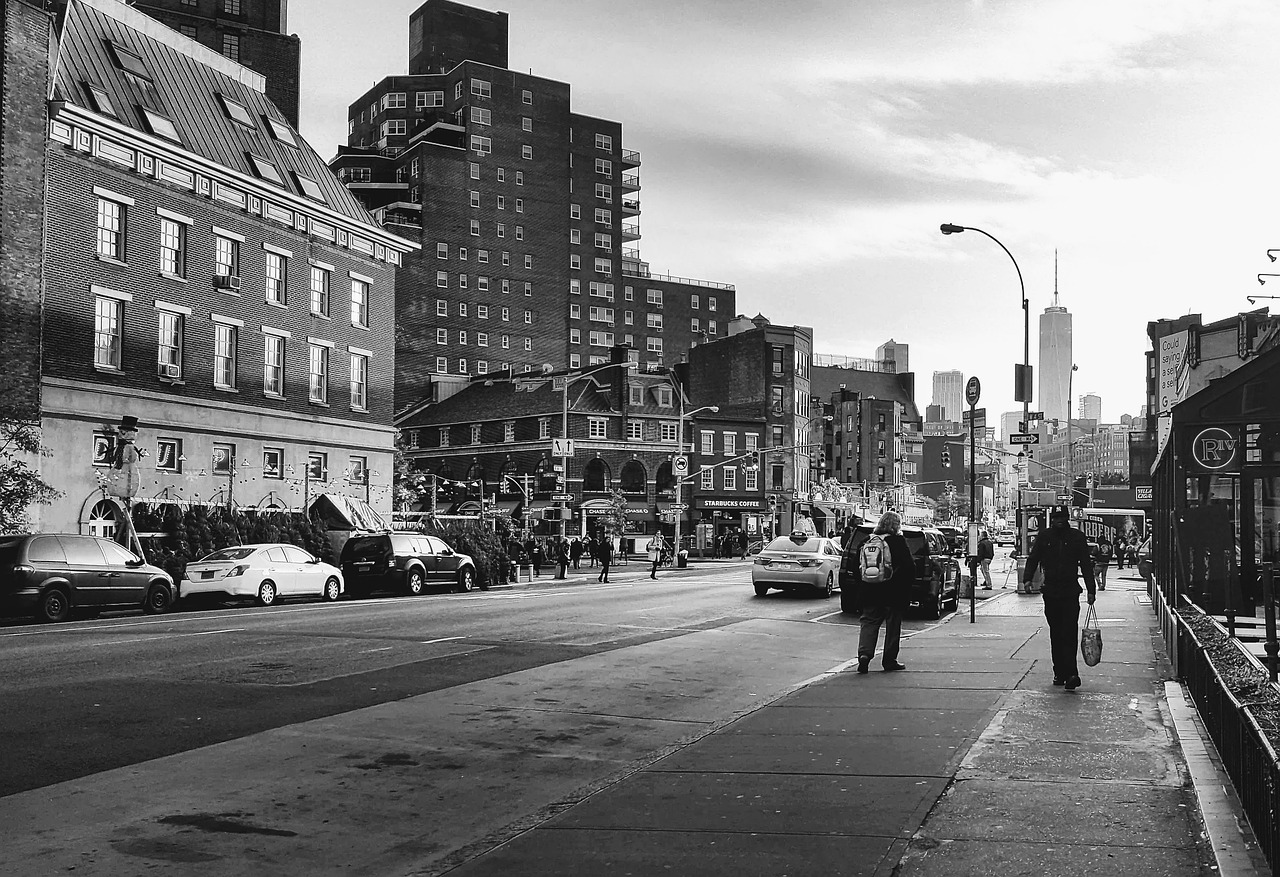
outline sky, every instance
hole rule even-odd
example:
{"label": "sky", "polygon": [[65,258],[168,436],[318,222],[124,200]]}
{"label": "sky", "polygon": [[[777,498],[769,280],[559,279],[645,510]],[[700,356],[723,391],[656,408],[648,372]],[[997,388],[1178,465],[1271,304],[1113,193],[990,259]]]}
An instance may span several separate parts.
{"label": "sky", "polygon": [[[641,253],[655,272],[735,284],[739,313],[813,327],[816,352],[868,358],[889,338],[909,344],[918,406],[931,402],[932,372],[954,369],[980,377],[989,422],[1021,405],[1013,400],[1013,365],[1022,361],[1023,324],[1017,271],[1000,247],[979,233],[942,236],[941,222],[982,228],[1009,249],[1022,273],[1031,312],[1031,363],[1036,366],[1038,318],[1055,294],[1074,316],[1074,397],[1097,392],[1108,423],[1143,406],[1147,321],[1199,312],[1208,323],[1251,308],[1246,295],[1280,294],[1280,276],[1260,287],[1257,274],[1275,271],[1265,251],[1280,246],[1280,230],[1272,231],[1280,133],[1280,4],[1267,0],[523,0],[469,4],[509,13],[511,68],[570,83],[573,111],[621,121],[625,148],[641,151]],[[290,5],[289,29],[303,40],[301,132],[326,159],[345,141],[347,106],[382,77],[407,72],[407,20],[422,0],[307,0]]]}

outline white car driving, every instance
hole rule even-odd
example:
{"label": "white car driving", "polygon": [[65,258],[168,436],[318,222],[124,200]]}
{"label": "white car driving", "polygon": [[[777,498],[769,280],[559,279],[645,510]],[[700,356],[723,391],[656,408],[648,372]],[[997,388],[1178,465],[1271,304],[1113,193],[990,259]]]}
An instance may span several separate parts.
{"label": "white car driving", "polygon": [[187,566],[179,590],[182,599],[200,595],[221,595],[231,599],[251,599],[263,606],[271,605],[281,598],[318,597],[327,601],[336,601],[345,592],[341,569],[319,560],[301,548],[290,544],[270,543],[228,547],[214,552]]}

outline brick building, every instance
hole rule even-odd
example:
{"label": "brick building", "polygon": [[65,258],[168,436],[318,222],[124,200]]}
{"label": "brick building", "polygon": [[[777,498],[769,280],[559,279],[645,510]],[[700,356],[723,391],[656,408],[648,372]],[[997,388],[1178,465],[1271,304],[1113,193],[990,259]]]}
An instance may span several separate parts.
{"label": "brick building", "polygon": [[266,95],[295,130],[299,127],[299,100],[301,41],[297,36],[288,34],[287,11],[288,0],[134,0],[133,6],[186,36],[266,77]]}
{"label": "brick building", "polygon": [[605,362],[614,344],[634,346],[647,371],[677,362],[699,341],[721,337],[736,307],[734,287],[653,273],[632,244],[639,239],[639,153],[622,147],[622,124],[573,111],[568,84],[507,69],[507,17],[442,0],[429,0],[410,16],[409,75],[389,75],[350,104],[348,143],[330,165],[380,221],[423,245],[399,271],[397,307],[397,400],[401,409],[426,394],[443,377],[584,367]]}
{"label": "brick building", "polygon": [[385,232],[334,177],[266,96],[264,78],[115,0],[72,0],[55,29],[55,100],[38,102],[48,135],[43,148],[48,188],[42,324],[25,344],[41,353],[38,385],[46,446],[45,476],[64,496],[43,512],[42,529],[109,533],[117,512],[97,485],[115,442],[115,426],[126,413],[140,419],[139,447],[147,451],[139,499],[298,507],[321,492],[343,493],[389,510],[393,446],[392,407],[394,270],[413,244]]}

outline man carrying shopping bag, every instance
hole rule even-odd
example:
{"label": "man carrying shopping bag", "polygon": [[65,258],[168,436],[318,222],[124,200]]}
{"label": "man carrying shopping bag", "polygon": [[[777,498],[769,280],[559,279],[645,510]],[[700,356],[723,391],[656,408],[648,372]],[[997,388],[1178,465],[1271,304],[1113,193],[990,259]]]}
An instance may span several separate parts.
{"label": "man carrying shopping bag", "polygon": [[1050,515],[1050,526],[1040,533],[1028,557],[1023,578],[1027,590],[1038,567],[1043,569],[1044,581],[1041,591],[1050,632],[1052,660],[1054,674],[1053,683],[1072,691],[1081,685],[1076,657],[1081,588],[1076,575],[1083,575],[1087,588],[1089,606],[1094,605],[1096,594],[1093,559],[1086,536],[1070,526],[1070,516],[1067,507],[1055,507]]}

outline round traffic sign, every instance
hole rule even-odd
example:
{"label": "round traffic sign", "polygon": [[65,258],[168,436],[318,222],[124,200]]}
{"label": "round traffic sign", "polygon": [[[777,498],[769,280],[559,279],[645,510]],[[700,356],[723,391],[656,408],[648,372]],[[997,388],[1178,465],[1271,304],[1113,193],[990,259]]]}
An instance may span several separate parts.
{"label": "round traffic sign", "polygon": [[673,475],[680,476],[688,475],[689,461],[688,456],[682,455],[676,455],[672,461],[672,469]]}
{"label": "round traffic sign", "polygon": [[966,384],[965,393],[967,403],[972,406],[976,404],[979,400],[981,391],[981,385],[979,379],[975,376],[969,378]]}

